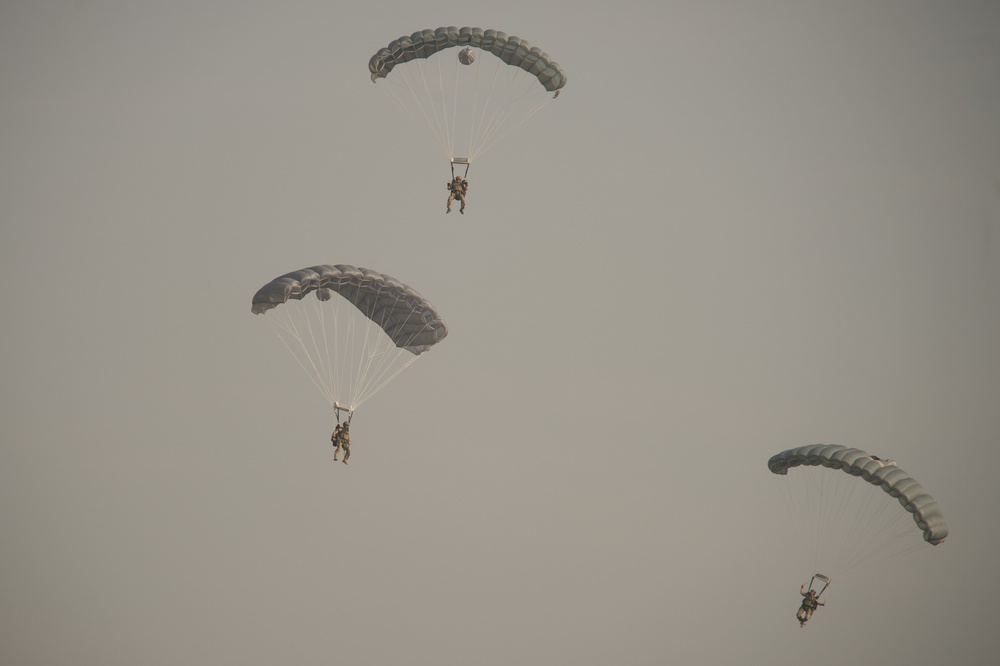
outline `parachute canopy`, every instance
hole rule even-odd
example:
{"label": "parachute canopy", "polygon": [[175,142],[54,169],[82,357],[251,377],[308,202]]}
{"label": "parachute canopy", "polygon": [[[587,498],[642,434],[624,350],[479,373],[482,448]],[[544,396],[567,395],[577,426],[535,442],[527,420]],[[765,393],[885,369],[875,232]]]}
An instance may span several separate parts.
{"label": "parachute canopy", "polygon": [[[431,303],[410,287],[392,277],[369,269],[339,264],[306,268],[277,277],[260,288],[253,297],[252,313],[262,314],[331,404],[352,411],[422,354],[447,336],[447,327]],[[316,298],[305,298],[314,292]]]}
{"label": "parachute canopy", "polygon": [[566,85],[567,77],[562,68],[545,53],[525,40],[496,30],[473,27],[441,27],[434,30],[426,29],[398,38],[372,56],[369,63],[372,81],[387,77],[396,65],[416,59],[426,59],[442,50],[458,46],[474,47],[493,54],[506,64],[520,68],[536,77],[539,83],[549,92],[557,91]]}
{"label": "parachute canopy", "polygon": [[859,449],[835,445],[818,444],[793,448],[774,455],[768,460],[768,468],[773,474],[786,475],[790,469],[800,466],[824,467],[834,471],[838,470],[879,487],[886,493],[895,498],[910,513],[923,534],[923,539],[933,545],[942,543],[948,534],[948,529],[937,502],[920,484],[892,461],[880,459]]}
{"label": "parachute canopy", "polygon": [[382,88],[411,118],[427,124],[447,157],[454,162],[458,157],[468,164],[559,94],[567,81],[566,73],[547,53],[520,38],[496,30],[473,27],[441,27],[419,31],[398,38],[379,50],[370,58],[369,67],[372,82],[386,81]]}
{"label": "parachute canopy", "polygon": [[317,296],[320,301],[330,300],[330,291],[339,294],[379,326],[397,346],[418,356],[447,335],[447,327],[432,305],[411,288],[391,277],[369,269],[337,264],[317,266],[298,270],[276,278],[261,288],[254,296],[252,310],[256,314],[261,314],[291,299],[300,300],[310,293],[318,290]]}

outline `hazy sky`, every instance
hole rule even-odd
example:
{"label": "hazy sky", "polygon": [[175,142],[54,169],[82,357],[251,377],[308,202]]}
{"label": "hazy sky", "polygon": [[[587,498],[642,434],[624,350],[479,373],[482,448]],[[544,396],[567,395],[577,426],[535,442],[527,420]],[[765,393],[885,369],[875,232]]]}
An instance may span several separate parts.
{"label": "hazy sky", "polygon": [[[573,2],[256,2],[0,2],[0,330],[0,662],[21,665],[327,664],[416,665],[798,664],[861,664],[984,663],[1000,648],[996,621],[1000,440],[1000,5],[993,1],[617,2],[583,11]],[[329,407],[264,323],[249,312],[252,293],[278,274],[325,262],[366,266],[400,278],[431,300],[449,323],[450,336],[357,412],[350,468],[331,461]],[[543,47],[570,75],[562,95],[474,164],[467,215],[444,215],[446,164],[425,128],[412,125],[368,77],[369,56],[397,36],[443,25],[497,28]],[[792,556],[795,538],[766,460],[782,449],[818,442],[851,445],[894,458],[938,499],[952,530],[947,542],[835,581],[826,607],[804,631],[793,620],[799,584],[813,572]]]}

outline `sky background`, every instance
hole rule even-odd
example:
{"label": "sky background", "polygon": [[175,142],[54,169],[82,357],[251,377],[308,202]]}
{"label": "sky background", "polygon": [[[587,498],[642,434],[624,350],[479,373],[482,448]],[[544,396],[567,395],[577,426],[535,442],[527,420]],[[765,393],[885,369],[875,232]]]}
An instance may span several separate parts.
{"label": "sky background", "polygon": [[[1000,5],[992,1],[614,2],[582,10],[572,2],[123,2],[0,2],[0,379],[0,662],[19,665],[326,664],[798,664],[807,650],[812,664],[984,663],[1000,648],[996,616],[1000,438]],[[330,408],[265,324],[249,312],[252,293],[278,274],[326,262],[371,267],[416,287],[447,320],[451,334],[355,414],[351,466],[332,462]],[[569,74],[563,94],[473,165],[467,215],[443,215],[448,167],[425,127],[413,125],[368,78],[367,59],[401,35],[442,25],[494,27],[543,47]],[[947,542],[834,581],[826,606],[803,631],[792,618],[810,565],[794,558],[796,537],[765,461],[779,450],[820,442],[854,446],[895,459],[938,499],[951,529]]]}

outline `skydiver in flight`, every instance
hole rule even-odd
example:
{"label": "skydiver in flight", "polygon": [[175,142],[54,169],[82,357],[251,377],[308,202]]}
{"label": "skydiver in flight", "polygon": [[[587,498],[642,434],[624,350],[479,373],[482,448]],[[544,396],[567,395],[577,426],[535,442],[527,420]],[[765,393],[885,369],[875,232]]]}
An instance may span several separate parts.
{"label": "skydiver in flight", "polygon": [[807,592],[805,590],[805,583],[800,588],[800,594],[804,597],[802,601],[801,605],[796,614],[796,618],[800,623],[800,629],[810,620],[813,613],[818,606],[825,606],[825,603],[819,601],[815,591],[811,589]]}
{"label": "skydiver in flight", "polygon": [[349,423],[346,422],[342,425],[338,424],[334,431],[332,440],[336,446],[333,460],[337,461],[339,453],[343,450],[344,454],[343,463],[348,465],[348,460],[350,456],[350,446]]}
{"label": "skydiver in flight", "polygon": [[459,176],[455,176],[453,180],[447,183],[447,188],[450,192],[447,203],[446,213],[451,213],[451,203],[457,198],[461,201],[460,213],[464,214],[464,209],[466,204],[465,195],[469,186],[468,181]]}

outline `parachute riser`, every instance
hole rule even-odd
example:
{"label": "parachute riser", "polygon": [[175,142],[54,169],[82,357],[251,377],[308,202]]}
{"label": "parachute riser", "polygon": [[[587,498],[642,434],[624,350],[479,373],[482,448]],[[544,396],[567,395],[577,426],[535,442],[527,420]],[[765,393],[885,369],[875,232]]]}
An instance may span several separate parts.
{"label": "parachute riser", "polygon": [[464,179],[466,178],[471,164],[470,160],[467,158],[452,158],[450,162],[452,179],[456,178],[456,171],[455,167],[457,163],[460,167],[464,164],[464,173],[460,176]]}
{"label": "parachute riser", "polygon": [[815,595],[817,600],[829,586],[832,581],[830,577],[817,573],[812,576],[810,582],[809,589],[814,589],[815,580],[818,580],[824,584]]}
{"label": "parachute riser", "polygon": [[338,425],[341,421],[341,413],[342,411],[346,412],[346,418],[344,421],[344,423],[350,424],[353,414],[354,409],[340,404],[339,402],[335,402],[334,407]]}

